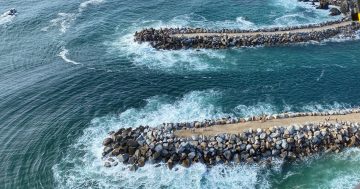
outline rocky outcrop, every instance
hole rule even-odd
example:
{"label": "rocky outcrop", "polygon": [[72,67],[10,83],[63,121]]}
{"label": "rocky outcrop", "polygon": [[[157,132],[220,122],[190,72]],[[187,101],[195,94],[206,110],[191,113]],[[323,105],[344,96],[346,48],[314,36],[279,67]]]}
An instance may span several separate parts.
{"label": "rocky outcrop", "polygon": [[206,120],[202,122],[182,123],[167,123],[158,127],[140,126],[136,128],[122,128],[115,132],[108,133],[110,136],[103,141],[104,148],[103,152],[104,166],[107,167],[116,166],[118,162],[128,164],[130,170],[134,170],[145,165],[145,163],[157,163],[164,162],[171,170],[176,163],[188,168],[193,163],[201,162],[209,166],[221,163],[250,163],[262,161],[271,161],[275,158],[279,158],[288,160],[301,159],[312,154],[321,152],[325,153],[332,152],[338,152],[346,147],[360,146],[360,124],[356,123],[339,121],[340,122],[326,122],[315,124],[311,123],[302,125],[294,125],[286,127],[276,126],[265,129],[250,129],[237,134],[219,134],[214,136],[194,135],[188,138],[177,137],[174,132],[180,129],[191,129],[195,127],[208,127],[212,125],[226,124],[265,119],[279,119],[291,117],[306,116],[331,115],[359,113],[360,109],[352,109],[346,110],[326,112],[298,113],[289,113],[247,118],[225,118],[217,120]]}
{"label": "rocky outcrop", "polygon": [[[219,49],[233,47],[266,46],[271,46],[312,41],[321,41],[335,36],[341,34],[345,36],[354,36],[356,30],[360,29],[360,24],[356,22],[347,22],[350,24],[331,27],[325,27],[342,23],[342,19],[338,21],[329,22],[313,25],[288,27],[282,28],[274,28],[254,30],[242,30],[232,29],[214,30],[199,28],[194,29],[192,28],[166,28],[157,30],[152,28],[143,30],[135,33],[135,41],[140,43],[147,42],[156,49],[164,49],[171,50],[193,48]],[[297,30],[308,28],[308,30],[300,31]],[[199,33],[199,35],[184,35],[187,34],[196,34]],[[299,32],[290,32],[293,30],[296,30]],[[257,33],[252,36],[251,33]],[[324,28],[322,29],[315,29],[317,28]],[[280,32],[282,31],[289,31],[287,32]]]}

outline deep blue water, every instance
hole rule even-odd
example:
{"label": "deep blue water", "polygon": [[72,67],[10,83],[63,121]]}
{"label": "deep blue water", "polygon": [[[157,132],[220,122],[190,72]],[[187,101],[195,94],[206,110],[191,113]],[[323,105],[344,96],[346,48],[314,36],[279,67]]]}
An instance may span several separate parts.
{"label": "deep blue water", "polygon": [[316,10],[311,6],[299,3],[295,0],[233,0],[219,1],[209,0],[183,1],[139,0],[125,1],[104,0],[60,1],[53,2],[34,0],[22,1],[9,0],[0,2],[0,14],[14,7],[19,11],[17,17],[0,16],[0,144],[0,188],[292,188],[351,188],[360,182],[360,151],[354,148],[338,154],[310,158],[306,161],[290,164],[279,162],[271,167],[241,165],[231,168],[220,165],[208,170],[203,165],[196,165],[187,170],[179,166],[179,171],[171,171],[163,166],[157,168],[150,165],[134,173],[124,169],[122,165],[109,169],[103,168],[101,158],[101,143],[107,132],[123,127],[145,125],[155,126],[164,122],[188,121],[227,116],[242,116],[289,111],[310,111],[359,106],[360,88],[360,67],[358,55],[360,44],[357,39],[334,39],[321,43],[310,43],[270,48],[265,47],[219,50],[205,50],[157,51],[147,45],[134,43],[132,37],[134,32],[145,27],[168,27],[253,28],[317,23],[337,18],[330,18],[327,11]]}

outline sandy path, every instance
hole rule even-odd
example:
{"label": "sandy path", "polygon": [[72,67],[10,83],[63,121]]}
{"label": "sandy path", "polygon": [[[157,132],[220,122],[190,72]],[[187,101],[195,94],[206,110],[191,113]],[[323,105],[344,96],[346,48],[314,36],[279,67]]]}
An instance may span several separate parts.
{"label": "sandy path", "polygon": [[228,35],[229,37],[244,36],[254,36],[259,34],[262,35],[272,35],[290,33],[301,33],[306,32],[306,33],[310,32],[321,31],[329,29],[331,29],[346,26],[351,24],[353,22],[351,21],[345,21],[347,22],[343,22],[335,24],[325,26],[321,27],[308,28],[291,30],[286,31],[266,32],[256,32],[236,33],[200,33],[180,34],[174,34],[170,36],[179,37],[189,37],[204,36],[202,37],[209,36],[219,36]]}
{"label": "sandy path", "polygon": [[[274,126],[288,126],[294,124],[300,124],[311,123],[309,122],[315,123],[324,122],[325,118],[329,118],[329,116],[307,116],[305,117],[299,117],[283,119],[268,120],[267,122],[253,121],[244,123],[240,123],[223,125],[216,125],[211,127],[205,128],[199,128],[194,131],[188,130],[180,130],[175,132],[176,136],[186,137],[190,137],[195,134],[198,135],[202,135],[213,136],[217,134],[226,133],[237,134],[245,130],[250,128],[254,129],[261,128],[265,129]],[[360,122],[360,113],[351,113],[353,114],[341,115],[336,115],[330,116],[330,122],[335,122],[336,120],[343,121]]]}

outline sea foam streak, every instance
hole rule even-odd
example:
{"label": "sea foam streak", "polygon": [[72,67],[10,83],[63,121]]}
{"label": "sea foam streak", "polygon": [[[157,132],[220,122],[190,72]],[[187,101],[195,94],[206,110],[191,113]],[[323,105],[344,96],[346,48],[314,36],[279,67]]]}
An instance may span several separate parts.
{"label": "sea foam streak", "polygon": [[49,31],[47,30],[51,27],[59,27],[59,31],[62,33],[66,33],[66,32],[70,26],[71,22],[73,22],[75,20],[76,16],[76,14],[68,13],[58,13],[57,18],[54,19],[50,21],[51,25],[47,27],[42,28],[42,31]]}
{"label": "sea foam streak", "polygon": [[69,51],[65,48],[63,47],[61,51],[58,56],[59,56],[66,62],[71,63],[77,65],[82,63],[79,63],[68,58],[67,55]]}
{"label": "sea foam streak", "polygon": [[74,22],[79,15],[84,11],[91,5],[96,5],[100,4],[104,2],[104,0],[90,0],[83,2],[79,5],[78,10],[78,12],[74,13],[58,13],[57,18],[51,20],[50,22],[50,26],[45,27],[40,30],[44,31],[48,31],[49,28],[54,27],[58,27],[60,32],[62,33],[66,33],[66,32],[70,27],[72,22]]}

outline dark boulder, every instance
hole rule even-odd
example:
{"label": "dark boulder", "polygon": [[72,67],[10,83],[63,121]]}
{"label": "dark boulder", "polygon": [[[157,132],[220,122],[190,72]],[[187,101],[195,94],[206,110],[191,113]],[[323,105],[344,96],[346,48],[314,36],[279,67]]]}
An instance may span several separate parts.
{"label": "dark boulder", "polygon": [[328,15],[332,16],[336,16],[341,14],[340,10],[336,8],[331,8],[330,10],[330,14]]}
{"label": "dark boulder", "polygon": [[184,159],[182,162],[182,166],[186,167],[186,168],[190,167],[191,163],[189,159]]}
{"label": "dark boulder", "polygon": [[143,167],[145,164],[145,158],[144,157],[140,157],[138,161],[138,167]]}
{"label": "dark boulder", "polygon": [[104,165],[106,167],[111,167],[111,166],[110,162],[105,162]]}
{"label": "dark boulder", "polygon": [[131,147],[136,148],[140,145],[139,144],[137,141],[131,139],[127,140],[127,144],[126,142],[127,146]]}
{"label": "dark boulder", "polygon": [[113,141],[114,140],[110,138],[106,138],[103,142],[103,145],[106,146],[110,145]]}
{"label": "dark boulder", "polygon": [[325,10],[329,9],[329,3],[327,1],[323,0],[321,2],[320,0],[320,4],[317,8],[316,6],[316,9],[325,9]]}

